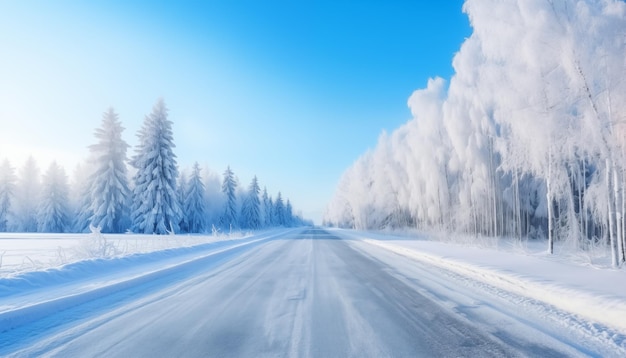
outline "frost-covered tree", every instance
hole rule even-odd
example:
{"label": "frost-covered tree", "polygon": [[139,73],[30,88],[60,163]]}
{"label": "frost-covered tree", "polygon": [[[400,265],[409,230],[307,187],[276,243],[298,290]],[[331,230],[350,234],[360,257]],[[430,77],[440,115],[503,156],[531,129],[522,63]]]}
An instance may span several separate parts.
{"label": "frost-covered tree", "polygon": [[275,219],[275,225],[282,226],[286,226],[285,204],[284,203],[281,192],[278,192],[274,205]]}
{"label": "frost-covered tree", "polygon": [[224,211],[225,198],[221,190],[222,182],[221,174],[211,170],[207,167],[203,168],[204,174],[203,176],[204,180],[205,192],[206,226],[207,230],[220,229],[222,215]]}
{"label": "frost-covered tree", "polygon": [[229,229],[237,226],[238,217],[237,214],[237,198],[236,196],[237,182],[234,175],[229,165],[223,174],[222,188],[222,192],[226,199],[225,205],[221,220],[222,227]]}
{"label": "frost-covered tree", "polygon": [[287,199],[285,206],[285,226],[291,226],[294,224],[293,209],[289,199]]}
{"label": "frost-covered tree", "polygon": [[356,228],[354,220],[354,214],[350,202],[350,198],[354,195],[349,188],[351,183],[354,179],[349,174],[353,167],[349,167],[341,176],[334,195],[328,204],[324,216],[324,220],[328,226],[348,228]]}
{"label": "frost-covered tree", "polygon": [[136,148],[136,153],[131,162],[137,171],[133,178],[134,182],[132,210],[131,214],[132,228],[134,232],[150,234],[165,234],[169,232],[178,232],[180,219],[182,214],[176,191],[176,183],[178,172],[176,157],[173,151],[174,145],[172,129],[172,123],[168,118],[168,111],[164,102],[161,98],[154,106],[150,115],[145,118],[143,125],[138,134],[139,142]]}
{"label": "frost-covered tree", "polygon": [[264,187],[262,195],[261,203],[262,207],[262,216],[263,220],[262,223],[264,227],[270,227],[272,224],[272,205],[269,198],[266,187]]}
{"label": "frost-covered tree", "polygon": [[185,171],[181,172],[177,181],[177,193],[178,199],[181,204],[182,213],[179,224],[179,228],[181,232],[189,232],[188,218],[188,214],[185,207],[185,202],[187,194],[188,188],[188,180]]}
{"label": "frost-covered tree", "polygon": [[269,220],[268,221],[268,226],[271,227],[277,225],[277,221],[276,210],[273,198],[270,196],[268,200],[268,208],[267,212]]}
{"label": "frost-covered tree", "polygon": [[34,158],[30,155],[24,165],[19,171],[19,177],[16,188],[15,198],[14,213],[16,217],[16,230],[22,232],[37,232],[37,215],[39,206],[41,186],[40,179],[40,171]]}
{"label": "frost-covered tree", "polygon": [[15,184],[16,178],[13,167],[11,166],[9,161],[6,158],[0,166],[0,232],[4,232],[9,231],[9,223],[12,207],[11,207],[14,195],[15,195]]}
{"label": "frost-covered tree", "polygon": [[71,191],[70,192],[70,201],[72,205],[71,209],[74,213],[74,217],[72,226],[74,232],[89,232],[89,227],[93,213],[92,208],[92,186],[91,180],[92,168],[85,165],[86,164],[79,164],[74,172],[74,178]]}
{"label": "frost-covered tree", "polygon": [[42,232],[59,233],[64,232],[69,228],[70,224],[68,205],[68,190],[69,192],[67,177],[63,168],[59,166],[56,162],[53,161],[43,177],[43,183],[41,201],[37,216],[38,220],[38,231]]}
{"label": "frost-covered tree", "polygon": [[260,188],[258,184],[258,181],[255,175],[249,186],[243,202],[241,213],[241,219],[243,227],[253,229],[257,229],[261,227],[261,205],[259,197],[260,192]]}
{"label": "frost-covered tree", "polygon": [[128,145],[122,138],[123,128],[113,107],[103,114],[101,126],[95,130],[94,135],[98,142],[90,146],[92,165],[94,169],[88,181],[90,203],[89,207],[83,209],[90,213],[89,224],[100,228],[103,233],[121,233],[126,231],[130,225],[128,205],[130,198],[130,191],[127,177],[126,156]]}
{"label": "frost-covered tree", "polygon": [[206,216],[207,218],[205,203],[205,189],[200,172],[201,170],[198,163],[195,162],[188,182],[183,206],[187,221],[187,230],[191,233],[198,233],[204,231],[206,226]]}

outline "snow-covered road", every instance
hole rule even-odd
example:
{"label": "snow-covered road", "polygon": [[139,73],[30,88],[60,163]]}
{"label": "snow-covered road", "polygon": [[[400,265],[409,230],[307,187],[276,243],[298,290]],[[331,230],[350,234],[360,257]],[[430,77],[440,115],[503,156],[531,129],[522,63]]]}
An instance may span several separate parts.
{"label": "snow-covered road", "polygon": [[479,297],[473,297],[435,268],[412,265],[408,275],[400,256],[357,240],[342,239],[330,232],[318,229],[287,231],[282,235],[252,240],[211,251],[164,270],[151,269],[143,275],[132,273],[133,281],[114,280],[110,277],[83,282],[79,287],[98,287],[97,291],[78,292],[76,296],[89,298],[68,300],[59,310],[28,308],[37,302],[25,306],[22,313],[34,315],[33,319],[19,318],[11,329],[0,331],[0,356],[206,357],[351,357],[397,357],[578,356],[593,354],[580,346],[570,337],[545,333],[559,330],[543,328],[546,323],[531,321]]}

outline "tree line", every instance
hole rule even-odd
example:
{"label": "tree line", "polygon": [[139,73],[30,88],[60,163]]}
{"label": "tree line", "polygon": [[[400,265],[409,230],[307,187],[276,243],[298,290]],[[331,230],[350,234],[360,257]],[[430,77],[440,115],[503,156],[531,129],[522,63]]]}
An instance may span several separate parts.
{"label": "tree line", "polygon": [[0,166],[0,232],[88,232],[92,226],[106,233],[119,233],[130,232],[148,234],[185,233],[199,233],[240,229],[258,229],[277,226],[301,226],[305,221],[294,213],[290,200],[283,198],[279,191],[274,199],[265,188],[261,191],[257,177],[252,178],[248,188],[242,188],[230,167],[225,170],[222,179],[211,173],[203,179],[202,170],[197,161],[188,172],[179,170],[174,149],[172,126],[165,103],[159,99],[137,133],[139,141],[131,158],[127,158],[128,144],[121,138],[124,129],[113,107],[103,114],[101,125],[94,132],[96,142],[89,147],[90,155],[72,188],[63,167],[53,161],[42,176],[34,158],[30,157],[17,173],[6,158]]}
{"label": "tree line", "polygon": [[566,0],[466,1],[464,8],[470,19],[474,32],[462,45],[453,62],[455,73],[448,84],[440,78],[431,79],[425,89],[415,91],[407,102],[414,118],[390,134],[382,133],[376,147],[363,155],[344,173],[325,215],[326,224],[364,229],[403,227],[476,235],[528,238],[546,238],[550,254],[556,240],[580,249],[599,244],[609,246],[614,267],[623,263],[626,255],[626,223],[622,215],[626,210],[626,43],[626,2],[615,0],[588,0],[573,2]]}

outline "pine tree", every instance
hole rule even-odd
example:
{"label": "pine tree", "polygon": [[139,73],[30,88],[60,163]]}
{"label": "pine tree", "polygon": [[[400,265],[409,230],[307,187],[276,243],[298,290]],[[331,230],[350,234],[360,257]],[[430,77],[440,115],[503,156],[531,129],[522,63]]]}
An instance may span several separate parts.
{"label": "pine tree", "polygon": [[14,173],[14,169],[6,158],[0,168],[0,232],[4,232],[9,231],[9,218],[12,210],[11,205],[14,195],[16,178]]}
{"label": "pine tree", "polygon": [[267,209],[269,221],[268,222],[268,226],[271,227],[277,225],[277,221],[276,210],[272,197],[270,196],[268,200],[268,211]]}
{"label": "pine tree", "polygon": [[247,228],[254,229],[258,229],[261,227],[260,204],[259,196],[260,190],[258,183],[257,177],[255,175],[249,187],[243,204],[242,211],[242,225]]}
{"label": "pine tree", "polygon": [[138,171],[133,177],[135,185],[133,192],[133,200],[131,218],[133,232],[151,234],[165,234],[169,232],[177,232],[182,213],[176,192],[176,183],[178,172],[175,154],[173,152],[174,146],[172,128],[172,122],[168,120],[167,109],[164,102],[161,98],[154,106],[151,114],[145,118],[143,125],[138,134],[139,143],[131,163]]}
{"label": "pine tree", "polygon": [[287,199],[285,207],[285,226],[292,226],[294,223],[293,213],[293,209],[289,199]]}
{"label": "pine tree", "polygon": [[181,232],[189,232],[189,226],[188,213],[186,209],[185,204],[188,188],[188,180],[185,171],[181,172],[178,180],[177,193],[178,199],[181,206],[182,211],[179,226]]}
{"label": "pine tree", "polygon": [[205,188],[200,173],[201,170],[198,163],[196,162],[193,167],[192,172],[187,187],[184,204],[184,210],[187,216],[188,232],[193,233],[199,233],[204,231],[206,227]]}
{"label": "pine tree", "polygon": [[38,228],[37,219],[40,197],[40,174],[39,169],[34,158],[30,156],[20,171],[18,184],[16,188],[16,193],[14,209],[14,213],[16,216],[17,231],[26,232],[36,232]]}
{"label": "pine tree", "polygon": [[101,232],[118,233],[126,231],[129,226],[129,217],[128,206],[130,195],[130,191],[127,178],[126,159],[126,153],[129,146],[122,138],[123,127],[112,107],[103,116],[101,127],[95,130],[94,134],[99,143],[89,146],[94,166],[94,171],[90,177],[87,185],[90,187],[90,206],[84,209],[92,214],[89,221],[94,227],[99,227]]}
{"label": "pine tree", "polygon": [[67,177],[63,168],[54,161],[44,175],[43,180],[43,186],[41,202],[38,213],[38,231],[43,232],[60,233],[66,231],[69,226],[68,195],[68,186]]}
{"label": "pine tree", "polygon": [[74,232],[83,233],[89,232],[90,228],[89,227],[91,223],[91,217],[93,216],[92,203],[92,189],[91,174],[90,172],[84,180],[78,182],[77,187],[73,189],[78,191],[77,196],[79,197],[75,200],[76,204],[73,226]]}
{"label": "pine tree", "polygon": [[222,217],[224,210],[224,206],[225,198],[221,190],[222,182],[222,178],[221,174],[210,170],[209,168],[205,167],[204,170],[204,180],[203,180],[205,191],[204,202],[206,213],[206,225],[207,231],[212,231],[219,228],[222,229]]}
{"label": "pine tree", "polygon": [[224,228],[229,229],[237,225],[237,208],[236,193],[237,183],[235,179],[234,174],[228,165],[228,167],[223,174],[222,193],[226,196],[226,200],[224,212],[222,216],[221,223]]}
{"label": "pine tree", "polygon": [[279,191],[278,194],[274,204],[275,215],[276,221],[275,220],[275,225],[280,226],[284,226],[286,225],[285,214],[285,208],[281,193]]}
{"label": "pine tree", "polygon": [[265,227],[269,227],[272,225],[271,218],[272,210],[272,206],[270,202],[270,198],[269,198],[266,187],[264,187],[262,197],[263,219],[263,226]]}

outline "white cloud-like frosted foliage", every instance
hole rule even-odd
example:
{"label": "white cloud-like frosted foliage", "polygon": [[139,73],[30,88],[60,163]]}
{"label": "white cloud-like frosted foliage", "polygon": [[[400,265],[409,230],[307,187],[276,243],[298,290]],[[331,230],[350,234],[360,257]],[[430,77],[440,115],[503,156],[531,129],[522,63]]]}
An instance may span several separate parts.
{"label": "white cloud-like frosted foliage", "polygon": [[327,223],[364,229],[403,226],[490,235],[548,236],[580,243],[589,238],[607,238],[618,253],[625,237],[621,213],[625,211],[623,165],[626,145],[626,2],[615,0],[467,0],[464,5],[474,32],[462,45],[453,62],[455,73],[447,86],[442,78],[430,79],[426,88],[415,91],[407,101],[414,118],[389,135],[383,133],[376,148],[362,156],[344,173],[325,218]]}

